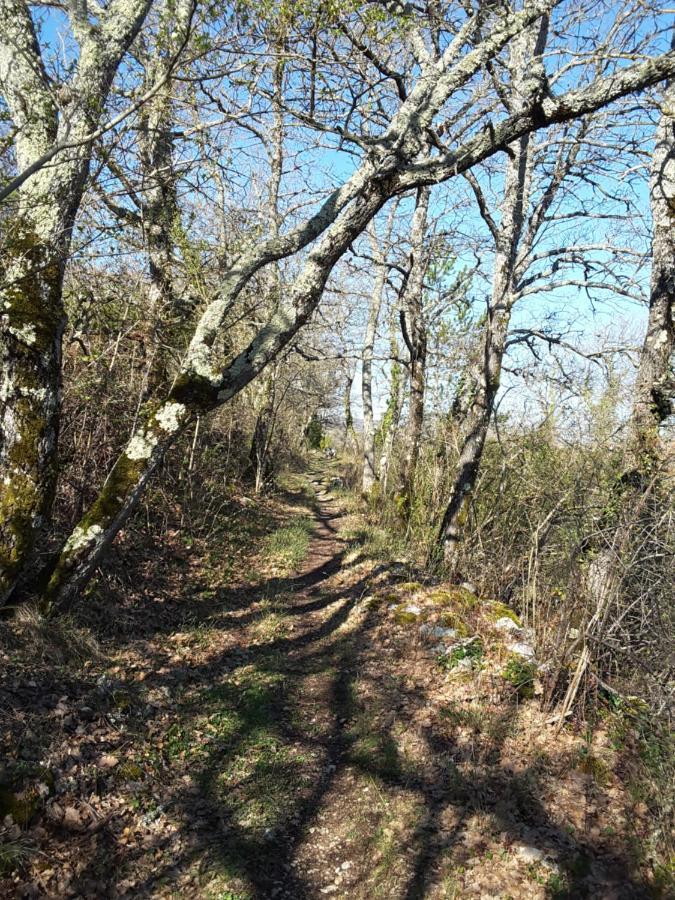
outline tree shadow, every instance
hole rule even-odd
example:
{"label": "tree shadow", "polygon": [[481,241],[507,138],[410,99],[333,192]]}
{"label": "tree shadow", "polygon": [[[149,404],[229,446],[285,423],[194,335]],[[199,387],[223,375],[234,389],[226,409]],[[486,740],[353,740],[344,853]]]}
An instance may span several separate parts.
{"label": "tree shadow", "polygon": [[[434,702],[429,688],[406,688],[395,677],[399,657],[381,658],[375,629],[382,623],[379,610],[361,601],[375,578],[387,571],[385,566],[374,567],[347,587],[327,586],[327,580],[345,568],[345,549],[335,545],[330,533],[317,538],[334,550],[308,571],[293,577],[268,579],[259,585],[229,588],[200,604],[197,614],[212,630],[226,632],[250,625],[260,613],[249,609],[258,597],[279,597],[278,609],[301,627],[298,634],[278,636],[234,651],[230,646],[198,663],[148,656],[142,692],[170,692],[172,720],[147,781],[167,779],[170,787],[164,811],[175,830],[135,844],[122,844],[114,821],[101,825],[93,842],[83,835],[80,854],[83,864],[72,890],[86,896],[102,896],[102,879],[111,897],[134,866],[158,853],[165,860],[132,887],[133,897],[153,897],[191,867],[207,866],[204,879],[220,876],[241,886],[241,898],[301,900],[321,896],[315,879],[296,862],[318,819],[346,778],[371,780],[391,796],[414,797],[416,811],[406,849],[407,867],[387,895],[409,900],[428,896],[449,858],[463,859],[462,841],[470,821],[480,814],[513,841],[528,841],[528,829],[536,831],[538,848],[556,857],[562,876],[559,886],[550,885],[549,897],[592,897],[587,868],[605,852],[596,842],[571,836],[554,819],[541,800],[541,773],[533,766],[517,772],[501,759],[505,741],[520,712],[516,697],[491,721],[487,732],[469,748],[458,738],[464,723],[451,718],[422,727],[422,759],[413,759],[401,751],[394,726],[408,723]],[[136,732],[146,744],[166,709],[142,703],[140,689],[129,701],[124,727],[132,743]],[[101,689],[90,681],[71,679],[67,688],[84,708],[93,708],[92,697],[99,691],[95,717],[118,711],[115,683]],[[626,860],[614,860],[612,875],[624,898],[649,896],[646,887],[634,879]],[[184,622],[185,610],[178,603],[175,610],[165,610],[152,635],[170,634]],[[48,747],[50,718],[59,697],[55,690],[40,726]],[[363,885],[353,884],[334,896],[364,896]],[[116,646],[121,650],[133,637],[124,631]],[[344,817],[351,815],[350,797],[344,797]],[[185,773],[182,779],[172,778],[172,767]],[[121,678],[120,685],[133,696],[134,689]],[[12,695],[21,706],[29,699]],[[83,724],[75,716],[73,732]]]}

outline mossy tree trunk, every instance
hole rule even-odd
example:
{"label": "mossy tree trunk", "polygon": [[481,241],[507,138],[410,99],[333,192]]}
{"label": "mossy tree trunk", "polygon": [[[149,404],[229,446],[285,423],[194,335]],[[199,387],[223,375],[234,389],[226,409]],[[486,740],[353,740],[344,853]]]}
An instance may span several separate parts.
{"label": "mossy tree trunk", "polygon": [[[0,88],[15,130],[15,157],[20,178],[5,214],[12,230],[2,247],[0,292],[2,299],[0,371],[0,603],[5,602],[19,586],[39,569],[39,541],[50,516],[55,492],[59,422],[62,335],[64,327],[62,292],[64,270],[70,249],[71,234],[88,175],[93,134],[100,122],[115,73],[147,14],[152,0],[131,0],[112,4],[92,22],[77,5],[69,7],[70,27],[79,47],[77,67],[61,93],[47,75],[29,6],[24,0],[0,0]],[[68,148],[57,156],[59,146]]]}
{"label": "mossy tree trunk", "polygon": [[276,405],[277,361],[275,360],[267,369],[261,378],[259,395],[256,407],[256,419],[249,453],[249,457],[253,472],[255,494],[260,494],[269,482],[273,472],[273,460],[271,451],[275,420]]}
{"label": "mossy tree trunk", "polygon": [[632,463],[637,467],[650,468],[660,457],[659,429],[663,422],[674,413],[675,375],[673,368],[673,356],[675,349],[675,86],[672,82],[662,97],[661,111],[650,175],[650,201],[652,216],[652,264],[648,323],[639,361],[630,427],[629,449]]}
{"label": "mossy tree trunk", "polygon": [[6,599],[20,579],[34,568],[36,543],[49,519],[55,492],[61,368],[61,344],[64,322],[62,299],[63,259],[36,236],[30,223],[15,224],[10,246],[3,249],[2,298],[4,309],[0,350],[0,473],[0,598]]}

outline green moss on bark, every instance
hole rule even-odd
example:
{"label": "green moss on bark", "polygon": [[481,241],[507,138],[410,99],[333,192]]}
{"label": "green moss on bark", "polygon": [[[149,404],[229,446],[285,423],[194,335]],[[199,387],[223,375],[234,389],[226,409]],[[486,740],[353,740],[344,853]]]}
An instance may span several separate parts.
{"label": "green moss on bark", "polygon": [[208,412],[218,405],[218,387],[206,378],[193,374],[183,374],[177,378],[169,394],[168,400],[172,402],[178,402],[183,404],[191,410]]}

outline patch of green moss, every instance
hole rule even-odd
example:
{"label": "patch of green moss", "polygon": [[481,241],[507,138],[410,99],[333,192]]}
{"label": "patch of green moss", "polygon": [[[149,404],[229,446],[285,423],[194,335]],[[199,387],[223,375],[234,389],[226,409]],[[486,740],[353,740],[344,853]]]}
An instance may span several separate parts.
{"label": "patch of green moss", "polygon": [[418,591],[422,590],[422,585],[418,582],[407,582],[399,585],[397,589],[399,593],[415,593]]}
{"label": "patch of green moss", "polygon": [[117,709],[123,711],[128,710],[131,705],[132,700],[131,696],[127,691],[115,690],[112,694],[113,705]]}
{"label": "patch of green moss", "polygon": [[534,696],[534,680],[536,673],[536,665],[524,659],[516,654],[512,654],[509,659],[502,673],[502,677],[516,688],[518,695],[521,699],[532,699]]}
{"label": "patch of green moss", "polygon": [[465,621],[455,612],[448,611],[441,614],[440,618],[440,622],[443,627],[452,628],[457,632],[458,637],[464,638],[469,636],[470,630]]}
{"label": "patch of green moss", "polygon": [[508,618],[514,622],[518,627],[522,627],[522,622],[516,613],[509,607],[505,604],[499,601],[491,601],[489,607],[487,614],[488,620],[495,622],[502,618]]}
{"label": "patch of green moss", "polygon": [[139,781],[143,778],[144,772],[140,765],[132,761],[124,761],[116,768],[115,773],[116,778],[122,781]]}
{"label": "patch of green moss", "polygon": [[447,606],[452,604],[453,600],[453,596],[448,590],[438,589],[428,593],[427,598],[436,605]]}
{"label": "patch of green moss", "polygon": [[429,596],[435,604],[442,606],[452,606],[456,607],[464,612],[468,612],[476,608],[479,602],[479,598],[471,591],[461,586],[450,586],[446,588],[434,590]]}
{"label": "patch of green moss", "polygon": [[178,402],[184,404],[191,409],[197,409],[203,412],[208,412],[218,405],[218,388],[207,378],[192,373],[180,375],[174,383],[168,398],[169,402]]}
{"label": "patch of green moss", "polygon": [[406,604],[401,604],[394,612],[394,619],[398,625],[412,624],[423,621],[422,615],[411,612],[406,609]]}
{"label": "patch of green moss", "polygon": [[42,803],[43,797],[39,786],[46,786],[49,794],[53,793],[55,783],[53,774],[50,770],[38,767],[30,774],[30,780],[25,787],[19,788],[15,785],[0,783],[0,821],[8,814],[19,827],[26,827],[36,814]]}

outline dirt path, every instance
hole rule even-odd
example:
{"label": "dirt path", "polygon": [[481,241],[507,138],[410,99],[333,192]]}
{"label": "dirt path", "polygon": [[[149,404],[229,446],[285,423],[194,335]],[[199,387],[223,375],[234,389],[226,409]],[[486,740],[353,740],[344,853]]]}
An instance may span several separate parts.
{"label": "dirt path", "polygon": [[319,468],[308,475],[319,500],[306,559],[294,576],[246,580],[235,590],[201,573],[184,573],[182,583],[201,597],[162,599],[162,627],[130,627],[128,638],[118,640],[117,665],[103,673],[59,682],[48,696],[43,718],[59,723],[61,742],[52,733],[38,755],[59,772],[54,793],[36,827],[44,856],[35,856],[27,874],[2,882],[7,896],[204,898],[210,900],[318,900],[323,897],[348,898],[625,898],[647,896],[617,854],[617,834],[626,823],[620,795],[577,766],[578,740],[546,737],[536,705],[506,697],[489,674],[446,677],[419,637],[419,627],[393,617],[392,600],[416,592],[390,569],[363,558],[340,537],[346,517],[328,489],[331,476]]}

